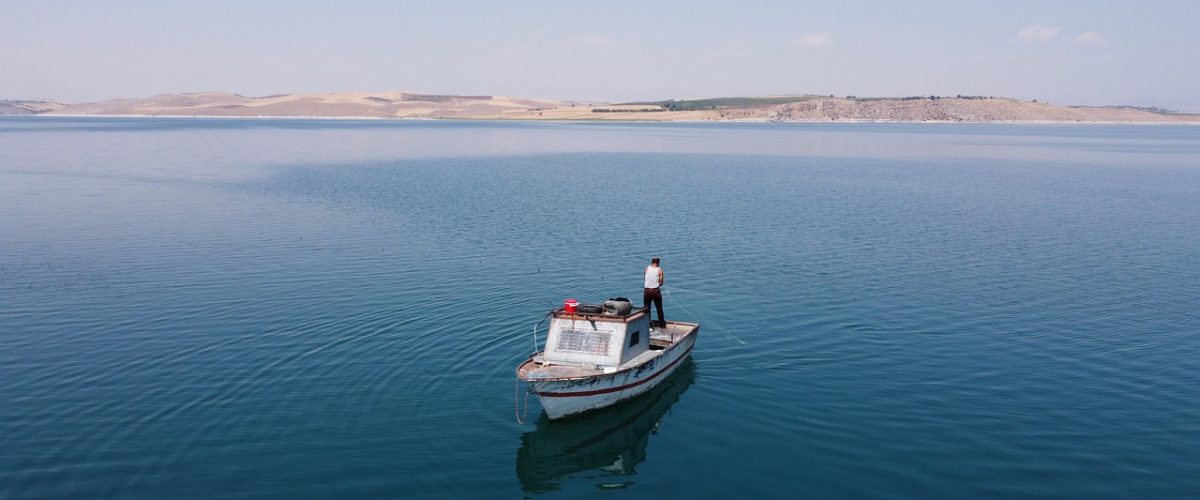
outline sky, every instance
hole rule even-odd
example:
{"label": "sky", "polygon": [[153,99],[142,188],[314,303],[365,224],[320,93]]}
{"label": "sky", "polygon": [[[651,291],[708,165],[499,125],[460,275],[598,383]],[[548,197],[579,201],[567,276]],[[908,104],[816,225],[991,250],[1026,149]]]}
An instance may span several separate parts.
{"label": "sky", "polygon": [[282,93],[397,90],[431,93],[522,96],[600,102],[787,94],[878,96],[943,95],[992,95],[1073,105],[1134,105],[1200,112],[1200,1],[933,1],[929,2],[671,1],[445,1],[441,2],[357,1],[242,1],[228,2],[0,0],[0,99],[54,99],[72,102],[194,91],[228,91],[250,96]]}

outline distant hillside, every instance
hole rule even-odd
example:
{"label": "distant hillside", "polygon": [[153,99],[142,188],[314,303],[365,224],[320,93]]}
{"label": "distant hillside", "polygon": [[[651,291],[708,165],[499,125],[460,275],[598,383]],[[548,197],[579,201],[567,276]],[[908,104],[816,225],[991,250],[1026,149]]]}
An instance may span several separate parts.
{"label": "distant hillside", "polygon": [[472,96],[428,94],[393,91],[374,93],[285,94],[257,97],[221,92],[166,94],[140,99],[114,99],[90,103],[68,104],[52,101],[0,101],[0,114],[171,116],[454,119],[717,121],[870,121],[893,122],[1063,122],[1200,123],[1200,115],[1177,113],[1152,108],[1063,106],[1015,99],[981,96],[873,98],[797,95],[716,98],[636,102],[612,104],[575,103],[543,99],[480,95]]}
{"label": "distant hillside", "polygon": [[1005,98],[981,96],[873,98],[798,95],[794,96],[738,97],[664,101],[622,104],[621,107],[636,107],[657,106],[668,112],[704,112],[718,120],[789,121],[872,121],[895,122],[1200,122],[1200,115],[1176,113],[1158,109],[1126,107],[1074,107]]}
{"label": "distant hillside", "polygon": [[258,97],[252,97],[220,92],[164,94],[142,99],[117,99],[70,105],[49,114],[86,115],[204,116],[243,117],[350,117],[373,118],[467,118],[498,117],[508,112],[533,110],[563,106],[560,102],[548,100],[485,96],[430,95],[400,92],[366,93],[287,94]]}
{"label": "distant hillside", "polygon": [[827,120],[920,121],[979,122],[1034,121],[1071,122],[1148,122],[1200,121],[1200,115],[1172,114],[1125,107],[1073,107],[1005,98],[983,97],[955,97],[870,99],[856,98],[820,98],[778,106],[767,111],[769,119],[794,120]]}
{"label": "distant hillside", "polygon": [[23,101],[15,100],[0,100],[0,115],[32,115],[45,113],[61,109],[68,105],[55,101],[31,101],[27,100]]}

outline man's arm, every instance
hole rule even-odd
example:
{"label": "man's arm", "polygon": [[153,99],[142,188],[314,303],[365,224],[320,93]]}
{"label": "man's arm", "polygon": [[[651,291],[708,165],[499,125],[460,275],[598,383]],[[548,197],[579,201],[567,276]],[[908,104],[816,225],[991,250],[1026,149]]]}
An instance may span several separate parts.
{"label": "man's arm", "polygon": [[659,267],[658,274],[659,274],[658,279],[659,286],[663,286],[665,279],[665,272],[660,268]]}

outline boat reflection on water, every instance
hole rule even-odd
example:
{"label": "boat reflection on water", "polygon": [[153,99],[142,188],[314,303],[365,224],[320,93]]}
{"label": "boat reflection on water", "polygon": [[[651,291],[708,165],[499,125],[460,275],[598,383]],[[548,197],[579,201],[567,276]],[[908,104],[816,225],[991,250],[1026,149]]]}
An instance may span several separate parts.
{"label": "boat reflection on water", "polygon": [[626,478],[636,474],[635,467],[644,460],[649,439],[671,407],[694,382],[696,369],[693,361],[688,357],[669,378],[647,393],[636,398],[615,406],[566,420],[552,421],[542,412],[536,424],[536,429],[522,435],[522,444],[517,453],[517,474],[524,491],[538,493],[560,489],[562,482],[573,479],[587,479],[598,480],[597,486],[603,488],[625,487],[633,483]]}

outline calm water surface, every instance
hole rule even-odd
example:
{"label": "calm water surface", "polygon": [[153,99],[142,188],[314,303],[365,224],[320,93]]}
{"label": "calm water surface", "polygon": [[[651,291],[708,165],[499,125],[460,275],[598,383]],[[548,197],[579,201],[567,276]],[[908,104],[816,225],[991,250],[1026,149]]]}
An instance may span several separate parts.
{"label": "calm water surface", "polygon": [[[380,497],[389,498],[650,497],[1194,497],[1200,488],[1200,127],[1139,126],[650,124],[5,118],[0,130],[0,497]],[[704,324],[692,360],[655,391],[628,404],[575,420],[549,423],[531,399],[530,423],[514,423],[514,367],[532,350],[531,325],[564,297],[638,296],[641,266],[654,254],[664,258],[667,315]]]}

